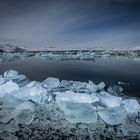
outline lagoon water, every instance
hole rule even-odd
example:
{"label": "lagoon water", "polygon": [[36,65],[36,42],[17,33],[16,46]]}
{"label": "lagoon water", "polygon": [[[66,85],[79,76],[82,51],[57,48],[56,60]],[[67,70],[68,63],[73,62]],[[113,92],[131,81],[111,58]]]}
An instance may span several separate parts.
{"label": "lagoon water", "polygon": [[16,70],[25,75],[31,80],[35,80],[42,81],[48,77],[56,77],[62,80],[87,81],[90,80],[94,82],[94,83],[98,83],[102,81],[104,81],[107,86],[110,85],[118,85],[118,82],[122,82],[126,84],[124,84],[119,85],[124,88],[124,92],[126,95],[137,96],[135,97],[140,97],[140,61],[137,61],[130,58],[97,58],[94,63],[94,61],[84,61],[80,60],[74,61],[49,60],[45,60],[40,58],[29,58],[22,60],[18,59],[20,60],[14,59],[16,60],[5,61],[4,63],[0,64],[0,74],[2,74],[7,70],[12,69]]}

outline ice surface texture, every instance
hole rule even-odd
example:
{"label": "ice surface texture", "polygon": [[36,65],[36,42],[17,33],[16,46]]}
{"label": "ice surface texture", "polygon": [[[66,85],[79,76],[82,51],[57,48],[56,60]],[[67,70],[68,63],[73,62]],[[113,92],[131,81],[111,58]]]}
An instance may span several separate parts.
{"label": "ice surface texture", "polygon": [[[107,124],[112,125],[116,125],[124,123],[129,116],[137,117],[140,110],[139,102],[135,99],[127,99],[120,97],[118,93],[122,92],[122,88],[117,86],[109,87],[106,93],[105,88],[105,84],[106,83],[102,82],[97,85],[91,81],[87,82],[69,81],[64,80],[60,81],[58,78],[49,77],[42,82],[32,81],[28,81],[26,77],[18,72],[13,70],[9,70],[2,75],[0,75],[0,106],[3,108],[0,111],[0,122],[7,123],[12,117],[18,123],[27,124],[27,125],[31,124],[34,118],[34,107],[33,103],[38,104],[44,105],[53,102],[57,103],[60,109],[64,112],[66,120],[75,123],[79,122],[84,123],[94,123],[101,119],[103,121]],[[15,111],[8,113],[8,108],[11,108]]]}

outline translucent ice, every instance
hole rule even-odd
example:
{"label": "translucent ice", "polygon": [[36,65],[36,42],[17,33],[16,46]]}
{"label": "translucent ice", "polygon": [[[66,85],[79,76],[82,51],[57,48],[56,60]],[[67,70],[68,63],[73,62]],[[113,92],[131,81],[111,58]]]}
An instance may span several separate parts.
{"label": "translucent ice", "polygon": [[64,112],[67,120],[73,123],[81,122],[84,123],[93,123],[97,121],[97,115],[96,111],[91,104],[85,103],[77,103],[66,101],[61,101],[61,103],[60,101],[58,105],[60,106],[60,107]]}
{"label": "translucent ice", "polygon": [[99,96],[101,103],[108,107],[113,107],[120,106],[122,102],[122,101],[121,97],[113,96],[106,92],[102,91],[102,93],[101,91]]}
{"label": "translucent ice", "polygon": [[9,109],[3,106],[3,107],[0,108],[0,122],[5,123],[6,123],[10,120],[12,119],[11,112],[13,111]]}
{"label": "translucent ice", "polygon": [[22,103],[23,103],[23,100],[19,99],[15,97],[10,94],[6,94],[3,98],[0,98],[1,103],[6,106],[9,107],[13,107],[13,108]]}
{"label": "translucent ice", "polygon": [[50,77],[47,78],[47,79],[42,82],[43,87],[54,88],[58,87],[59,83],[60,85],[60,80],[56,78]]}
{"label": "translucent ice", "polygon": [[89,92],[96,92],[98,87],[97,88],[97,84],[96,86],[92,81],[89,81],[87,85],[87,90],[88,88]]}
{"label": "translucent ice", "polygon": [[23,87],[16,91],[17,92],[12,92],[12,95],[17,98],[23,100],[29,100],[29,99],[35,102],[40,103],[46,103],[44,102],[48,100],[47,92],[48,91],[40,86],[35,86],[33,87]]}
{"label": "translucent ice", "polygon": [[128,114],[133,115],[137,115],[140,110],[140,106],[137,100],[133,99],[125,99],[123,102],[123,106],[125,110],[126,110]]}
{"label": "translucent ice", "polygon": [[105,121],[107,124],[111,125],[115,125],[123,123],[126,119],[126,111],[121,107],[116,107],[112,108],[108,108],[101,110],[98,111],[98,113],[101,119]]}
{"label": "translucent ice", "polygon": [[97,90],[101,91],[102,90],[104,89],[105,85],[105,83],[103,82],[99,83],[97,86]]}
{"label": "translucent ice", "polygon": [[92,99],[92,102],[99,102],[99,96],[98,98],[97,93],[94,93],[90,94],[90,95]]}
{"label": "translucent ice", "polygon": [[0,85],[0,97],[2,97],[6,94],[19,89],[19,86],[14,82],[10,80]]}
{"label": "translucent ice", "polygon": [[71,81],[70,91],[71,90],[74,92],[82,93],[88,91],[86,89],[87,83],[83,82],[75,81]]}
{"label": "translucent ice", "polygon": [[13,113],[13,115],[15,119],[18,123],[29,125],[30,125],[34,118],[34,105],[30,102],[25,102],[21,104],[16,107]]}
{"label": "translucent ice", "polygon": [[81,94],[75,93],[71,91],[68,91],[64,92],[57,92],[56,95],[57,93],[56,99],[57,103],[59,101],[69,101],[79,103],[92,103],[98,100],[98,96],[97,98],[96,95],[92,95],[92,96],[89,94],[83,94],[85,93]]}
{"label": "translucent ice", "polygon": [[4,73],[4,77],[8,79],[15,78],[17,75],[18,77],[18,72],[14,70],[10,70],[5,72]]}
{"label": "translucent ice", "polygon": [[109,86],[107,90],[109,93],[115,95],[121,93],[123,90],[123,88],[119,86],[114,86],[116,85],[112,86]]}

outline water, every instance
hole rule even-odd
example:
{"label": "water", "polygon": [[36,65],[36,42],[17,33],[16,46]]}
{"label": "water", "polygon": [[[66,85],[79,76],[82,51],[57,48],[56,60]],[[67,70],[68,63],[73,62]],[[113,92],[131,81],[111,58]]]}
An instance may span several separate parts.
{"label": "water", "polygon": [[66,61],[48,60],[44,60],[40,58],[28,58],[25,60],[18,60],[6,61],[5,63],[1,64],[0,65],[0,74],[3,74],[6,70],[13,69],[18,71],[23,74],[24,74],[31,80],[36,80],[41,81],[45,79],[49,76],[54,77],[56,77],[60,79],[67,80],[86,81],[90,80],[96,83],[103,81],[108,85],[117,85],[119,80],[120,81],[128,84],[121,85],[124,89],[124,93],[128,95],[140,97],[140,62],[132,59],[126,58],[97,58],[95,62],[89,61],[81,61],[83,60],[75,61]]}

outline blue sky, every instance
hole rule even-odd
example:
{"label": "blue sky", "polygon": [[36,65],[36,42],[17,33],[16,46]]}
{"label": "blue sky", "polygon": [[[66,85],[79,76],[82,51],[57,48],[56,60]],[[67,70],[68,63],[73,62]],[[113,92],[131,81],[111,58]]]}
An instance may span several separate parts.
{"label": "blue sky", "polygon": [[48,47],[52,46],[60,48],[96,48],[100,47],[105,48],[132,48],[140,45],[140,0],[23,0],[0,0],[0,41],[2,44],[2,40],[8,41],[8,40],[30,47]]}

